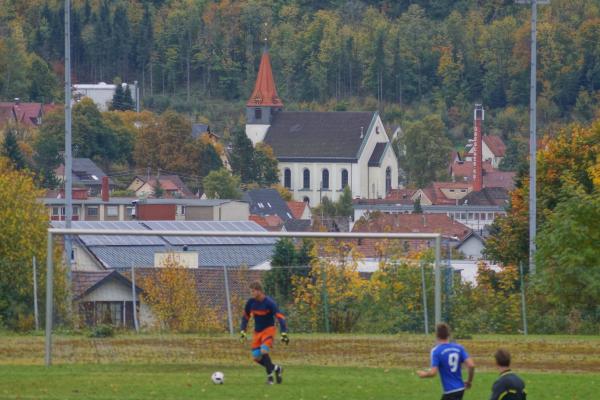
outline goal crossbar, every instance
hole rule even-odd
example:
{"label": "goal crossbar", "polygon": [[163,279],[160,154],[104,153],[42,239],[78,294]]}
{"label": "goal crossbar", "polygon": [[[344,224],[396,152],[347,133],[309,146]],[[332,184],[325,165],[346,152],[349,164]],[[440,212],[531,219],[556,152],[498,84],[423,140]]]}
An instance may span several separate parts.
{"label": "goal crossbar", "polygon": [[435,279],[434,298],[435,324],[441,323],[441,240],[446,237],[438,233],[410,233],[376,232],[282,232],[260,231],[195,231],[151,230],[96,229],[49,228],[47,239],[47,268],[45,342],[45,365],[50,366],[52,362],[53,299],[53,236],[74,235],[82,236],[91,235],[129,236],[171,236],[188,237],[192,236],[203,237],[247,237],[270,238],[310,238],[333,239],[394,239],[417,240],[435,240],[435,264],[434,275]]}

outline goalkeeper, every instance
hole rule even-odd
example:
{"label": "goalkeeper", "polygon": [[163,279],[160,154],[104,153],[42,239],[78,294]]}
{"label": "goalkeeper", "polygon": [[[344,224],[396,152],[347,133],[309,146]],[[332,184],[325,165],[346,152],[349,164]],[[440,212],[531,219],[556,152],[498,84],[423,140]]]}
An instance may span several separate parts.
{"label": "goalkeeper", "polygon": [[283,368],[279,365],[274,365],[270,357],[270,351],[273,346],[273,339],[276,333],[275,322],[275,317],[279,322],[281,333],[281,341],[287,345],[290,342],[287,334],[287,325],[284,315],[279,311],[276,303],[269,297],[265,295],[262,286],[259,282],[253,282],[250,286],[252,297],[247,301],[241,323],[240,341],[245,342],[247,334],[246,330],[250,317],[253,316],[255,329],[252,339],[252,355],[255,362],[265,367],[267,374],[267,384],[272,385],[275,380],[278,384],[282,383],[282,378]]}

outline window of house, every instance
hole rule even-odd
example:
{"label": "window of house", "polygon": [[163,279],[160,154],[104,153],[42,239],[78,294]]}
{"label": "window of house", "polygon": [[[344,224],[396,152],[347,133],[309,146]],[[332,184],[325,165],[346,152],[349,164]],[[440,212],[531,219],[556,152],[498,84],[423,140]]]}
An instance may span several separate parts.
{"label": "window of house", "polygon": [[466,220],[467,218],[467,214],[465,213],[461,213],[460,215],[460,219],[462,220]]}
{"label": "window of house", "polygon": [[79,207],[74,207],[72,209],[73,211],[72,215],[74,216],[78,216],[79,214]]}
{"label": "window of house", "polygon": [[291,189],[291,170],[288,168],[287,167],[284,171],[284,187],[288,189]]}
{"label": "window of house", "polygon": [[93,217],[98,216],[99,212],[99,210],[98,206],[91,206],[87,207],[87,216]]}
{"label": "window of house", "polygon": [[254,113],[255,115],[255,119],[259,120],[262,119],[262,109],[260,108],[255,108]]}
{"label": "window of house", "polygon": [[308,169],[304,169],[303,172],[303,189],[310,189],[310,172]]}
{"label": "window of house", "polygon": [[494,213],[488,213],[488,220],[493,220],[494,218]]}
{"label": "window of house", "polygon": [[185,206],[183,205],[177,205],[177,207],[176,211],[177,215],[185,215]]}
{"label": "window of house", "polygon": [[133,206],[127,206],[126,209],[126,215],[129,217],[133,217],[135,214],[135,207]]}
{"label": "window of house", "polygon": [[473,213],[468,213],[468,219],[471,220],[473,219]]}
{"label": "window of house", "polygon": [[60,214],[60,207],[53,207],[52,210],[52,215],[55,216],[59,216]]}
{"label": "window of house", "polygon": [[343,169],[341,173],[341,189],[344,189],[347,185],[348,187],[348,171],[345,169]]}
{"label": "window of house", "polygon": [[328,169],[323,169],[322,174],[322,189],[329,189],[329,173]]}
{"label": "window of house", "polygon": [[107,209],[107,216],[110,217],[117,217],[119,214],[118,210],[118,206],[108,206]]}

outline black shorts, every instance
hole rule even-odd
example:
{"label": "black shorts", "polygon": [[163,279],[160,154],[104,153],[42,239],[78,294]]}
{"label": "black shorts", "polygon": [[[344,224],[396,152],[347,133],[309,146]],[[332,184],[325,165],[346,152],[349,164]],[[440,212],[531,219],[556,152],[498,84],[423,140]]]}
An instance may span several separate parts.
{"label": "black shorts", "polygon": [[445,394],[444,393],[441,399],[442,400],[463,400],[464,390],[462,390],[460,391]]}

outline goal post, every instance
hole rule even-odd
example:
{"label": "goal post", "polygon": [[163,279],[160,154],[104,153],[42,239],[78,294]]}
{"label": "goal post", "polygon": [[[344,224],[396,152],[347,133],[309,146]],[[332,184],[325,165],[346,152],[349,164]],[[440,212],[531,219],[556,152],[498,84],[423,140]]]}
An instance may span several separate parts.
{"label": "goal post", "polygon": [[75,235],[79,236],[88,235],[124,236],[205,237],[245,237],[268,238],[346,239],[389,239],[412,240],[433,240],[435,249],[434,280],[434,306],[435,324],[441,323],[441,305],[442,301],[441,276],[441,251],[442,235],[438,233],[347,232],[282,232],[260,231],[210,231],[154,230],[101,229],[83,229],[49,228],[47,239],[47,274],[46,307],[45,338],[45,365],[49,367],[52,363],[53,298],[53,248],[54,236]]}

